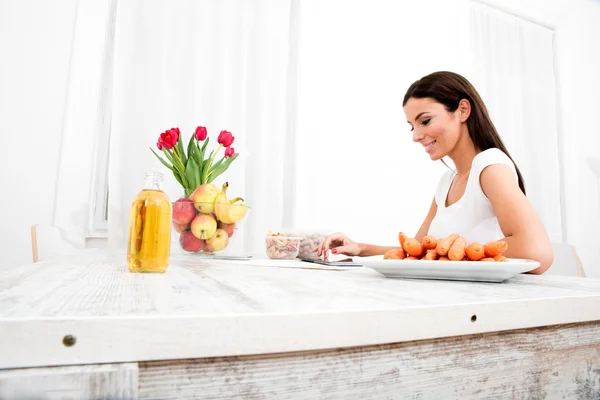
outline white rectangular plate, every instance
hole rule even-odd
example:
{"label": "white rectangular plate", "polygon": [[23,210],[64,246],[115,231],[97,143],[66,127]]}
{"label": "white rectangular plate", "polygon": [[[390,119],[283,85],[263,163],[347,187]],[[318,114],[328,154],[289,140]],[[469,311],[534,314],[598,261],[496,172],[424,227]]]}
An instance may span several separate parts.
{"label": "white rectangular plate", "polygon": [[502,282],[518,274],[533,270],[541,264],[537,261],[520,259],[511,259],[507,262],[441,261],[419,260],[384,260],[382,255],[371,257],[354,257],[353,261],[366,267],[371,268],[389,278],[403,278],[469,281],[488,282]]}

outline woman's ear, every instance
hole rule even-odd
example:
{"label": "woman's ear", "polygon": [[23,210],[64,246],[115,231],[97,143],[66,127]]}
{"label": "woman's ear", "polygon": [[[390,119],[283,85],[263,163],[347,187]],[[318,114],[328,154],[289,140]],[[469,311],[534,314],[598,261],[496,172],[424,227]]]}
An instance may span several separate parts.
{"label": "woman's ear", "polygon": [[460,122],[464,122],[463,123],[467,120],[470,115],[471,111],[471,106],[470,102],[466,99],[462,99],[459,103],[458,110]]}

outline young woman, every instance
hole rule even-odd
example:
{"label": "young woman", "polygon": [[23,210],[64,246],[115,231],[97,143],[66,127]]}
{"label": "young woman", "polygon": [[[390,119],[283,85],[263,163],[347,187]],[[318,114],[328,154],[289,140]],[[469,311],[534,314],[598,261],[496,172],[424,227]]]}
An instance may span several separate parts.
{"label": "young woman", "polygon": [[[539,261],[541,265],[530,273],[541,274],[553,263],[552,246],[546,231],[537,213],[528,200],[522,176],[499,136],[478,93],[468,80],[455,73],[442,71],[430,74],[413,83],[404,96],[403,105],[404,111],[413,133],[413,141],[421,144],[432,160],[442,160],[448,156],[454,163],[456,170],[449,169],[440,179],[429,211],[415,238],[420,242],[425,235],[432,235],[439,238],[458,232],[468,243],[477,242],[482,244],[495,240],[505,240],[508,244],[508,250],[503,254],[510,258],[524,258]],[[336,233],[327,237],[315,251],[327,260],[328,252],[353,256],[367,256],[383,254],[392,247],[379,246],[354,242],[342,233]]]}

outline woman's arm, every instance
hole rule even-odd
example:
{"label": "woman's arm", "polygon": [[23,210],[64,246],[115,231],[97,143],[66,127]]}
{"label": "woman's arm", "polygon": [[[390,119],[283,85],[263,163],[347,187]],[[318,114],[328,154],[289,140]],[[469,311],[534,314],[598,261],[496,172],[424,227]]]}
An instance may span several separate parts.
{"label": "woman's arm", "polygon": [[532,205],[519,187],[510,168],[503,164],[494,164],[485,168],[480,175],[481,188],[490,201],[498,220],[503,233],[506,237],[502,239],[508,243],[508,249],[504,255],[508,257],[530,259],[538,261],[542,265],[529,273],[536,274],[541,274],[549,268],[553,261],[553,252],[551,243],[544,226]]}
{"label": "woman's arm", "polygon": [[437,212],[437,204],[434,197],[432,202],[428,213],[423,223],[417,233],[415,239],[420,242],[422,241],[423,237],[427,235],[432,221],[435,216]]}
{"label": "woman's arm", "polygon": [[360,251],[359,255],[363,257],[378,255],[384,255],[388,250],[395,249],[399,249],[401,246],[381,246],[363,243],[359,244]]}

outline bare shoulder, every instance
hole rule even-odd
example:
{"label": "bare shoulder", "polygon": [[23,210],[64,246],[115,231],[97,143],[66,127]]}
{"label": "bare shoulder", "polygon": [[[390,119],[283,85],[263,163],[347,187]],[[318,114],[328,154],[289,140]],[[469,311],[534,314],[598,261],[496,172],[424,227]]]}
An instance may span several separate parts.
{"label": "bare shoulder", "polygon": [[491,203],[506,241],[509,243],[509,250],[504,254],[508,257],[532,259],[540,262],[540,267],[530,273],[541,274],[553,263],[553,254],[551,242],[540,218],[535,209],[518,185],[513,170],[507,165],[503,163],[495,163],[484,168],[480,175],[481,190]]}
{"label": "bare shoulder", "polygon": [[493,202],[495,199],[506,198],[525,198],[515,178],[513,171],[507,164],[497,163],[485,167],[482,171],[479,178],[481,189],[488,199]]}

